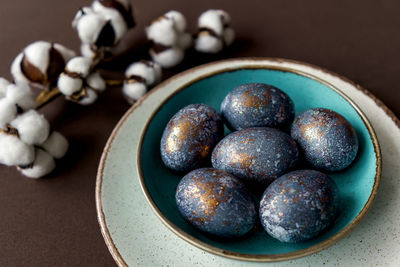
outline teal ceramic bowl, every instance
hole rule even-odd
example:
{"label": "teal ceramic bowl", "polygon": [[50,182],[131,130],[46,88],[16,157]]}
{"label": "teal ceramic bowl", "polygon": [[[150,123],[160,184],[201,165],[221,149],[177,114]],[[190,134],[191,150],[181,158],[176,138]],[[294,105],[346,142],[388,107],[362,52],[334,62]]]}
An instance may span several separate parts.
{"label": "teal ceramic bowl", "polygon": [[[321,250],[333,244],[343,237],[357,225],[369,209],[376,195],[380,177],[381,167],[381,159],[379,146],[374,132],[367,119],[351,100],[336,88],[320,79],[294,70],[278,67],[252,66],[248,68],[228,69],[202,77],[195,77],[182,87],[176,89],[156,110],[151,117],[142,133],[138,153],[138,174],[143,191],[149,203],[155,212],[167,227],[183,239],[200,248],[212,253],[236,259],[252,261],[273,261],[286,260],[304,256]],[[343,171],[329,174],[336,182],[340,190],[340,213],[333,225],[321,235],[316,238],[306,242],[295,244],[283,243],[271,238],[261,227],[245,238],[237,240],[223,241],[211,238],[194,228],[182,218],[175,203],[175,191],[178,183],[183,176],[174,173],[165,167],[160,156],[160,142],[163,131],[171,117],[180,109],[187,105],[195,103],[205,103],[218,110],[223,99],[232,89],[241,84],[251,82],[266,83],[276,86],[284,91],[291,97],[295,104],[296,114],[310,108],[319,107],[329,108],[343,115],[354,127],[358,135],[360,146],[358,156],[351,166]]]}

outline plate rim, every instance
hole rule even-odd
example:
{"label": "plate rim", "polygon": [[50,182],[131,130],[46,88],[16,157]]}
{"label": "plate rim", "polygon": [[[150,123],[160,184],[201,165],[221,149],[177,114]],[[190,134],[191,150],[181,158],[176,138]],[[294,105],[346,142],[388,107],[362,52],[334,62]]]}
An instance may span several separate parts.
{"label": "plate rim", "polygon": [[343,76],[322,67],[307,63],[295,60],[278,58],[264,57],[242,57],[240,58],[226,59],[205,64],[195,67],[180,73],[164,81],[154,88],[138,101],[130,108],[129,108],[116,125],[107,141],[101,157],[96,180],[95,196],[97,217],[101,232],[108,249],[116,263],[120,266],[128,266],[126,262],[118,250],[112,238],[105,219],[105,215],[103,211],[102,198],[102,191],[103,173],[109,151],[118,132],[126,120],[134,110],[138,107],[152,94],[172,81],[183,76],[200,69],[209,67],[218,64],[228,63],[234,61],[267,61],[279,63],[286,63],[299,65],[303,65],[312,69],[326,73],[335,77],[351,85],[369,98],[373,100],[377,106],[383,110],[392,120],[394,122],[398,129],[400,129],[400,121],[396,116],[383,102],[370,92],[351,80]]}

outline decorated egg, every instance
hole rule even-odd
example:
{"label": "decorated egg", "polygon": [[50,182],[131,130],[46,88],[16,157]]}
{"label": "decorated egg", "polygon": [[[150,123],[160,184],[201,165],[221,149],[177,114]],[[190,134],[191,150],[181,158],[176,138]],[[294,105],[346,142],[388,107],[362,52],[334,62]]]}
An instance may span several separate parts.
{"label": "decorated egg", "polygon": [[247,83],[239,86],[232,90],[224,99],[221,105],[221,113],[229,128],[236,130],[253,127],[265,127],[282,128],[289,125],[292,121],[294,117],[294,104],[288,95],[279,89],[273,86],[261,83]]}
{"label": "decorated egg", "polygon": [[351,124],[341,115],[331,110],[322,108],[314,108],[305,111],[296,117],[292,125],[291,132],[292,138],[296,140],[302,152],[304,153],[306,161],[313,167],[324,170],[331,171],[338,171],[343,169],[350,165],[357,155],[358,147],[358,139],[355,131]]}
{"label": "decorated egg", "polygon": [[223,170],[239,178],[247,181],[263,183],[269,183],[286,172],[291,168],[295,166],[298,160],[298,151],[296,143],[290,136],[283,132],[272,128],[259,127],[257,128],[248,128],[231,133],[221,140],[215,148],[212,154],[212,167]]}
{"label": "decorated egg", "polygon": [[269,186],[265,191],[260,202],[259,213],[262,226],[271,236],[283,242],[295,243],[305,241],[317,236],[327,227],[331,224],[335,217],[338,207],[338,188],[334,181],[328,176],[320,172],[312,170],[301,170],[291,172],[280,177],[273,182]]}
{"label": "decorated egg", "polygon": [[238,179],[232,175],[221,170],[209,168],[204,168],[195,170],[184,176],[178,185],[176,192],[176,201],[178,208],[184,219],[200,230],[215,236],[231,238],[234,237],[242,236],[251,230],[255,225],[257,218],[257,213],[255,204],[249,192],[243,183]]}
{"label": "decorated egg", "polygon": [[167,167],[173,170],[183,172],[195,169],[203,165],[209,159],[214,147],[223,136],[223,125],[220,115],[211,107],[204,104],[191,104],[178,111],[171,119],[168,123],[163,133],[160,147],[162,160]]}

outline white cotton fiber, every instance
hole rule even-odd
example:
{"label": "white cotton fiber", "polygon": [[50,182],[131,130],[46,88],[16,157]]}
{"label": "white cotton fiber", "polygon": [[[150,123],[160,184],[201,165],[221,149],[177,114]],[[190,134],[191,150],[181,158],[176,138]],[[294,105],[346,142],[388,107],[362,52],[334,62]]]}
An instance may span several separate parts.
{"label": "white cotton fiber", "polygon": [[128,29],[126,23],[120,13],[115,9],[109,8],[104,8],[106,9],[102,9],[99,13],[101,15],[107,20],[105,21],[110,21],[115,33],[115,43],[116,43],[124,36]]}
{"label": "white cotton fiber", "polygon": [[39,145],[45,142],[49,135],[50,126],[48,122],[43,115],[34,110],[30,110],[20,115],[9,124],[17,129],[21,140],[28,144],[35,145]]}
{"label": "white cotton fiber", "polygon": [[23,109],[25,111],[34,108],[36,104],[35,101],[33,94],[28,84],[25,83],[21,83],[17,85],[13,84],[10,84],[7,88],[7,92],[6,97]]}
{"label": "white cotton fiber", "polygon": [[24,52],[25,57],[30,63],[38,68],[42,73],[46,73],[48,65],[50,59],[49,57],[49,53],[51,46],[52,45],[48,42],[44,41],[37,41],[35,42],[30,44],[24,49],[23,54]]}
{"label": "white cotton fiber", "polygon": [[208,10],[201,14],[198,20],[198,27],[201,28],[205,28],[213,30],[217,35],[222,36],[223,34],[224,26],[221,18],[221,14],[219,10]]}
{"label": "white cotton fiber", "polygon": [[53,46],[63,57],[64,61],[66,62],[72,58],[76,56],[76,53],[72,50],[60,44],[56,43],[54,43]]}
{"label": "white cotton fiber", "polygon": [[81,78],[77,77],[74,78],[65,73],[61,73],[58,79],[57,86],[61,93],[68,96],[74,94],[74,93],[79,91],[82,87],[83,83]]}
{"label": "white cotton fiber", "polygon": [[66,68],[69,72],[77,73],[82,77],[87,77],[90,71],[90,68],[93,61],[89,58],[83,57],[78,56],[80,57],[75,57],[73,58],[67,63]]}
{"label": "white cotton fiber", "polygon": [[222,21],[225,26],[230,25],[231,21],[231,17],[230,16],[226,11],[222,10],[216,10],[217,13],[219,13],[222,19]]}
{"label": "white cotton fiber", "polygon": [[66,153],[68,149],[69,145],[67,139],[61,134],[59,132],[53,131],[48,138],[42,145],[42,148],[47,151],[50,155],[57,159],[62,158]]}
{"label": "white cotton fiber", "polygon": [[161,66],[157,63],[156,62],[152,62],[151,61],[154,72],[155,76],[155,83],[153,84],[157,84],[161,81],[162,75],[162,70]]}
{"label": "white cotton fiber", "polygon": [[106,83],[104,79],[101,76],[99,72],[94,72],[90,74],[86,79],[87,84],[93,89],[97,91],[104,91],[106,88]]}
{"label": "white cotton fiber", "polygon": [[0,164],[9,166],[22,165],[26,165],[32,163],[34,159],[35,155],[34,151],[34,147],[23,142],[17,137],[14,135],[9,135],[4,133],[0,133]]}
{"label": "white cotton fiber", "polygon": [[232,44],[234,40],[235,36],[235,32],[234,32],[233,28],[229,27],[227,28],[225,28],[223,36],[224,36],[224,41],[226,46],[228,46]]}
{"label": "white cotton fiber", "polygon": [[138,82],[125,82],[122,89],[124,95],[128,98],[128,101],[131,105],[132,104],[143,96],[147,91],[147,87],[145,84]]}
{"label": "white cotton fiber", "polygon": [[78,21],[84,16],[88,14],[95,13],[93,9],[91,7],[85,6],[79,9],[75,15],[73,20],[72,23],[72,27],[76,28],[77,26]]}
{"label": "white cotton fiber", "polygon": [[173,10],[169,11],[163,15],[168,18],[173,20],[175,24],[175,28],[181,33],[183,33],[186,29],[186,19],[183,14],[177,11]]}
{"label": "white cotton fiber", "polygon": [[195,50],[205,53],[217,53],[221,51],[223,47],[223,43],[222,40],[211,35],[206,32],[200,32],[196,40],[195,41]]}
{"label": "white cotton fiber", "polygon": [[183,60],[184,56],[184,51],[181,49],[177,47],[173,47],[171,48],[166,50],[159,53],[156,53],[152,50],[150,50],[150,54],[153,60],[154,61],[159,64],[164,68],[168,68],[173,67],[180,63]]}
{"label": "white cotton fiber", "polygon": [[[11,121],[16,117],[17,113],[17,108],[15,104],[10,99],[6,98],[2,98],[1,100],[0,98],[0,129],[4,129],[9,122]],[[0,148],[1,150],[1,146]]]}
{"label": "white cotton fiber", "polygon": [[56,165],[54,160],[52,156],[44,150],[37,148],[35,151],[35,159],[31,168],[20,168],[21,173],[26,176],[32,178],[40,178],[48,174],[53,171]]}
{"label": "white cotton fiber", "polygon": [[[95,0],[92,4],[92,9],[97,12],[100,13],[104,12],[104,10],[107,10],[114,9],[113,7],[109,7],[103,6],[99,0]],[[130,7],[130,3],[129,0],[114,0],[114,1],[119,3],[123,6],[126,11],[128,11]]]}
{"label": "white cotton fiber", "polygon": [[149,66],[146,64],[142,62],[135,62],[128,66],[128,67],[125,72],[125,77],[129,79],[132,76],[138,76],[142,78],[146,81],[146,85],[152,85],[156,80],[156,75],[154,70],[153,67]]}
{"label": "white cotton fiber", "polygon": [[7,88],[8,85],[10,85],[10,82],[7,80],[3,78],[0,78],[0,99],[6,96]]}
{"label": "white cotton fiber", "polygon": [[82,42],[85,43],[91,44],[95,43],[103,27],[106,23],[107,22],[105,18],[99,14],[95,13],[87,13],[79,18],[76,22],[75,26],[78,32],[78,35]]}
{"label": "white cotton fiber", "polygon": [[98,97],[97,93],[93,90],[88,88],[85,88],[87,95],[87,96],[80,100],[78,103],[82,105],[90,105],[94,103],[97,99]]}
{"label": "white cotton fiber", "polygon": [[91,45],[86,43],[82,43],[80,47],[80,52],[83,57],[89,58],[93,59],[96,55],[96,53],[91,49]]}
{"label": "white cotton fiber", "polygon": [[176,44],[178,39],[178,34],[174,27],[174,21],[172,20],[167,19],[163,18],[160,18],[152,23],[151,25],[146,28],[146,34],[148,39],[156,43],[161,44],[165,46],[172,46]]}
{"label": "white cotton fiber", "polygon": [[22,72],[21,67],[21,62],[23,58],[23,53],[19,53],[15,58],[12,63],[10,69],[10,71],[16,84],[19,84],[28,83],[29,81]]}

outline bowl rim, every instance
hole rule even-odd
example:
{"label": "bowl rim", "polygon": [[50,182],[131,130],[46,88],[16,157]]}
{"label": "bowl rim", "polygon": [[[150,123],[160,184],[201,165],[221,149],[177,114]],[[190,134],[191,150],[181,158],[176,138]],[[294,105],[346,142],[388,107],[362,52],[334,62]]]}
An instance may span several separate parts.
{"label": "bowl rim", "polygon": [[[294,60],[277,58],[261,57],[245,57],[217,61],[195,67],[180,73],[162,82],[138,101],[125,113],[116,126],[110,136],[105,147],[101,158],[97,175],[96,188],[95,196],[96,200],[97,217],[103,237],[110,252],[116,262],[121,266],[128,266],[115,245],[105,220],[105,215],[103,211],[102,199],[101,195],[102,189],[103,173],[109,150],[119,130],[125,121],[134,110],[138,107],[151,95],[156,91],[164,87],[172,81],[187,74],[219,64],[233,62],[249,62],[248,67],[244,64],[236,67],[227,67],[205,74],[185,83],[177,89],[159,104],[147,121],[140,134],[140,140],[138,144],[137,156],[138,176],[140,185],[146,199],[153,211],[162,222],[168,228],[178,236],[187,242],[205,251],[221,256],[233,259],[257,262],[273,262],[293,259],[309,255],[322,250],[334,244],[338,241],[343,238],[356,227],[368,212],[376,196],[381,178],[382,164],[382,159],[381,152],[378,140],[372,126],[365,115],[353,101],[337,88],[328,82],[314,75],[298,70],[291,68],[279,66],[268,66],[268,62],[286,63],[309,67],[310,68],[333,76],[350,84],[358,90],[369,97],[380,107],[386,112],[396,125],[400,127],[400,121],[388,107],[380,100],[371,93],[349,79],[333,72],[315,65]],[[361,118],[369,133],[373,143],[376,157],[376,174],[372,191],[365,205],[353,221],[338,233],[330,238],[320,243],[308,248],[288,253],[267,255],[247,254],[229,251],[209,245],[191,236],[169,221],[161,212],[155,204],[145,186],[141,168],[141,153],[144,137],[152,120],[162,106],[176,94],[191,84],[216,74],[242,69],[274,69],[293,73],[313,79],[325,85],[343,97],[355,110]],[[260,65],[253,64],[261,61]]]}

